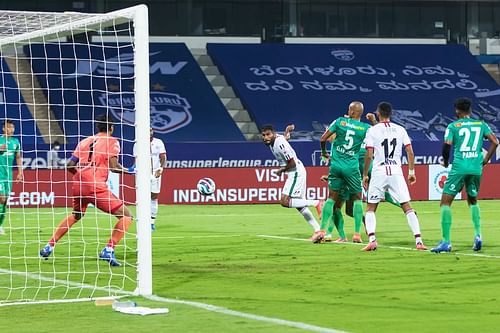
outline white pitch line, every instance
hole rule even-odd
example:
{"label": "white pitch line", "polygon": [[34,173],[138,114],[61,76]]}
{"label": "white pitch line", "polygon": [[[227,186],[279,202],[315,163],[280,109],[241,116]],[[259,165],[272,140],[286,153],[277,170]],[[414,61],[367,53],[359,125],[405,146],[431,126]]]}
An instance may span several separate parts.
{"label": "white pitch line", "polygon": [[[453,252],[448,253],[444,253],[444,255],[451,255],[464,256],[477,257],[495,259],[500,259],[500,256],[496,255],[491,255],[479,253],[469,253]],[[285,240],[300,241],[310,242],[310,240],[306,239],[290,237],[283,236],[267,235],[256,235],[256,237],[264,238],[277,239]],[[402,250],[411,251],[417,251],[416,249],[407,247],[398,246],[394,246],[380,245],[379,243],[378,248],[385,248]],[[332,242],[329,244],[342,245],[350,245],[357,246],[366,245],[366,244],[346,242],[347,243],[338,243]],[[428,253],[432,253],[429,251],[418,251],[419,252]]]}
{"label": "white pitch line", "polygon": [[236,234],[232,235],[211,235],[187,236],[154,236],[151,238],[156,239],[185,239],[198,238],[196,239],[203,238],[226,238],[237,237],[241,237],[241,234]]}
{"label": "white pitch line", "polygon": [[[277,325],[291,327],[314,332],[327,333],[346,333],[348,332],[312,325],[305,323],[285,320],[277,318],[261,316],[249,313],[241,312],[218,306],[204,303],[197,302],[178,299],[172,299],[153,295],[148,296],[143,296],[147,299],[164,303],[181,304],[209,311],[261,322],[265,322]],[[0,273],[9,274],[33,279],[43,281],[61,284],[66,286],[79,287],[83,289],[88,289],[104,291],[118,295],[139,296],[132,292],[109,288],[93,286],[91,285],[46,277],[39,274],[0,269]],[[14,303],[0,303],[0,307],[4,306],[17,305],[22,304],[19,302]],[[39,304],[53,303],[55,301],[38,301]],[[60,302],[69,302],[73,300],[64,300]],[[33,302],[26,302],[25,304],[29,304]],[[83,300],[74,300],[78,302]]]}
{"label": "white pitch line", "polygon": [[226,308],[203,303],[183,300],[166,298],[154,295],[152,296],[146,296],[147,299],[160,302],[177,304],[181,304],[203,309],[208,311],[220,313],[238,317],[257,321],[270,323],[278,325],[291,327],[315,332],[328,333],[346,333],[348,332],[308,324],[300,322],[290,321],[271,317],[267,317],[258,315],[231,310]]}

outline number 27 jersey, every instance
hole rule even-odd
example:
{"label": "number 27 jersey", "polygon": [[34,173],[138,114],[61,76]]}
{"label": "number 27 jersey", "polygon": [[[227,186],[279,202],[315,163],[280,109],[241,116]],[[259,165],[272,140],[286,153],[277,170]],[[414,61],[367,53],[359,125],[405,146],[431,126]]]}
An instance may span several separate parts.
{"label": "number 27 jersey", "polygon": [[403,146],[411,145],[411,141],[406,131],[402,126],[389,122],[380,122],[368,130],[365,141],[367,150],[369,148],[373,148],[374,152],[373,171],[377,169],[387,169],[391,172],[388,174],[402,174],[401,165],[402,150]]}

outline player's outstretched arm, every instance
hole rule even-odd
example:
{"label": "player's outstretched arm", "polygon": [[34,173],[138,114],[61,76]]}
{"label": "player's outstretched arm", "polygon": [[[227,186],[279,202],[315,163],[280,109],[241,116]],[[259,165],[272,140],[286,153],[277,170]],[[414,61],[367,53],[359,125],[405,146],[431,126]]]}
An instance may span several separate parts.
{"label": "player's outstretched arm", "polygon": [[405,146],[405,148],[408,158],[408,165],[409,169],[408,174],[408,180],[411,186],[412,185],[416,183],[416,177],[414,167],[414,153],[411,144],[409,144]]}
{"label": "player's outstretched arm", "polygon": [[109,168],[111,172],[116,173],[121,173],[130,174],[133,172],[131,172],[126,168],[123,167],[118,161],[118,157],[114,156],[109,159]]}
{"label": "player's outstretched arm", "polygon": [[291,132],[293,132],[295,128],[294,124],[289,124],[286,128],[284,134],[284,136],[287,141],[289,140],[291,136]]}
{"label": "player's outstretched arm", "polygon": [[491,143],[487,153],[483,161],[483,165],[486,165],[490,160],[498,145],[499,145],[499,141],[495,134],[491,133],[486,136],[487,138]]}

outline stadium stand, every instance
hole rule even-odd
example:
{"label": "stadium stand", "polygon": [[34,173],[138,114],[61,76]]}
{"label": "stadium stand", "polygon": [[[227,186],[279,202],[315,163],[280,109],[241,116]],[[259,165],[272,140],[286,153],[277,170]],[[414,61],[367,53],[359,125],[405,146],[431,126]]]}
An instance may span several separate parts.
{"label": "stadium stand", "polygon": [[0,61],[2,75],[0,75],[0,84],[2,88],[0,92],[0,112],[1,118],[8,118],[14,121],[16,128],[15,136],[18,137],[22,136],[22,140],[19,140],[24,144],[33,146],[44,143],[43,137],[37,127],[34,119],[24,99],[13,75],[13,69],[8,66],[4,58]]}
{"label": "stadium stand", "polygon": [[[103,61],[102,48],[89,48],[83,44],[73,49],[73,45],[39,44],[24,48],[24,52],[31,57],[32,67],[51,102],[52,109],[65,133],[68,142],[75,143],[81,137],[93,133],[92,120],[95,114],[103,113],[108,107],[118,119],[124,119],[126,124],[115,130],[117,135],[133,140],[133,107],[132,65],[132,52],[130,48],[109,48],[106,55],[107,62]],[[160,138],[166,142],[189,141],[240,141],[244,138],[184,43],[155,43],[150,45],[150,55],[152,126]],[[120,95],[115,92],[120,86],[128,88],[126,93]],[[46,62],[43,57],[45,53],[54,60]],[[65,58],[63,65],[59,66],[59,57]],[[122,64],[118,67],[118,56]],[[74,62],[75,54],[79,60]],[[120,73],[122,79],[117,79]],[[94,74],[91,79],[90,73]]]}
{"label": "stadium stand", "polygon": [[316,139],[333,119],[344,114],[349,103],[354,100],[361,100],[365,105],[365,112],[373,111],[379,102],[385,100],[391,102],[396,110],[393,120],[405,126],[413,140],[424,142],[441,140],[447,124],[454,119],[453,102],[457,97],[467,96],[474,100],[475,107],[474,112],[475,116],[486,120],[498,135],[500,127],[499,110],[500,100],[500,88],[464,46],[456,45],[399,45],[263,44],[215,44],[207,44],[208,53],[258,125],[272,123],[278,128],[284,128],[288,122],[294,122],[303,140]]}

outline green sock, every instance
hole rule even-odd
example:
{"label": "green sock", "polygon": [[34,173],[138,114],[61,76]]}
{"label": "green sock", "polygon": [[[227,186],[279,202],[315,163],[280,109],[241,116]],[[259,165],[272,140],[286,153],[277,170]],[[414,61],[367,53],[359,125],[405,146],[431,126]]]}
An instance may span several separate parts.
{"label": "green sock", "polygon": [[401,207],[400,203],[396,202],[388,192],[385,192],[385,201],[395,206],[400,207]]}
{"label": "green sock", "polygon": [[480,237],[481,235],[481,230],[480,213],[480,209],[478,205],[477,204],[475,205],[471,205],[470,207],[472,218],[472,219],[474,230],[475,237]]}
{"label": "green sock", "polygon": [[441,213],[441,219],[442,233],[443,241],[448,242],[450,242],[450,232],[452,221],[451,207],[449,206],[444,205],[440,207]]}
{"label": "green sock", "polygon": [[0,227],[2,226],[5,218],[6,209],[6,205],[4,204],[0,204]]}
{"label": "green sock", "polygon": [[328,226],[326,232],[327,235],[332,235],[334,227],[335,227],[334,215],[332,215],[332,216],[328,221]]}
{"label": "green sock", "polygon": [[363,217],[363,208],[362,201],[360,200],[355,200],[353,206],[353,211],[355,226],[355,233],[360,233]]}
{"label": "green sock", "polygon": [[320,227],[321,230],[326,230],[328,223],[331,218],[333,214],[333,209],[334,201],[330,198],[328,198],[324,204],[322,210],[321,226]]}
{"label": "green sock", "polygon": [[346,238],[346,236],[344,230],[344,221],[341,209],[335,209],[334,213],[334,217],[335,225],[339,234],[340,238]]}

